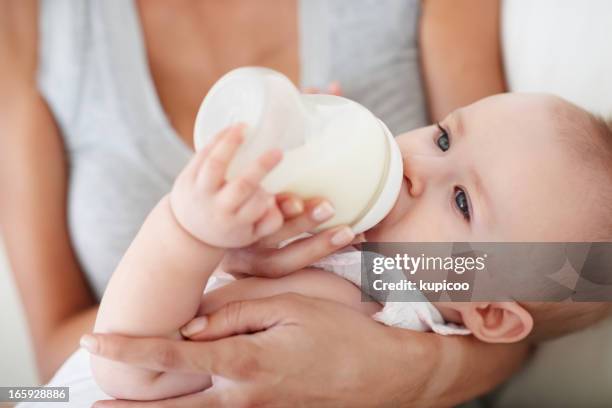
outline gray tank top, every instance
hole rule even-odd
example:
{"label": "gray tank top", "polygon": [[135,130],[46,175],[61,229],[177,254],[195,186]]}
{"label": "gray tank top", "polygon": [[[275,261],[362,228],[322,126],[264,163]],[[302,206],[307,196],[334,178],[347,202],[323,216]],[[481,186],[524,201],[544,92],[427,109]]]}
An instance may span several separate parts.
{"label": "gray tank top", "polygon": [[[114,269],[148,213],[160,198],[169,191],[174,179],[192,154],[172,127],[161,106],[149,69],[137,10],[132,0],[41,0],[40,12],[38,85],[60,128],[70,166],[67,208],[71,240],[81,266],[96,296],[100,298]],[[420,78],[417,45],[418,0],[299,0],[301,85],[324,88],[333,80],[339,80],[346,96],[363,104],[388,124],[394,134],[424,125],[426,116]]]}

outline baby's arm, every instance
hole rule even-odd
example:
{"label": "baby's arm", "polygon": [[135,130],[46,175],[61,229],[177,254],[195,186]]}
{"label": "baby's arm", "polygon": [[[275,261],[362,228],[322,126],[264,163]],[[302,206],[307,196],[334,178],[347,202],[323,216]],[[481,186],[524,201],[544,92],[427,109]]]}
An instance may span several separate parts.
{"label": "baby's arm", "polygon": [[[95,328],[96,332],[110,332],[136,336],[158,336],[180,338],[178,329],[196,315],[205,283],[225,253],[222,248],[246,246],[278,229],[282,223],[282,217],[273,197],[259,188],[259,182],[280,159],[280,152],[270,152],[232,182],[225,182],[224,177],[227,166],[241,142],[241,129],[235,128],[220,135],[212,145],[197,154],[177,179],[171,194],[163,199],[150,214],[113,275],[101,303]],[[190,393],[206,388],[210,383],[208,376],[195,376],[140,369],[92,356],[92,368],[96,380],[103,390],[114,397],[128,399],[158,399]]]}
{"label": "baby's arm", "polygon": [[[166,197],[152,211],[114,273],[101,303],[95,327],[95,332],[110,332],[136,336],[154,336],[180,338],[177,329],[182,324],[192,318],[199,305],[199,301],[208,276],[220,259],[222,251],[206,245],[195,239],[179,227],[172,214],[168,197]],[[200,376],[172,375],[140,369],[92,356],[92,368],[97,382],[105,392],[114,397],[128,399],[157,399],[173,395],[179,395],[205,388],[209,385],[209,378]]]}

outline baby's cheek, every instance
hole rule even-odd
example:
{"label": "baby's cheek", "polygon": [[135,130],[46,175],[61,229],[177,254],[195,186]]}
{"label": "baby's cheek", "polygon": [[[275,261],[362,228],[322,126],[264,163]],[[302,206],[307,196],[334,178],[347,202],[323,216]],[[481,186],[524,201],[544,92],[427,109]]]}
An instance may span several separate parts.
{"label": "baby's cheek", "polygon": [[449,242],[457,240],[457,235],[453,233],[453,228],[444,220],[431,215],[413,213],[409,216],[406,216],[389,228],[385,230],[380,234],[384,242]]}

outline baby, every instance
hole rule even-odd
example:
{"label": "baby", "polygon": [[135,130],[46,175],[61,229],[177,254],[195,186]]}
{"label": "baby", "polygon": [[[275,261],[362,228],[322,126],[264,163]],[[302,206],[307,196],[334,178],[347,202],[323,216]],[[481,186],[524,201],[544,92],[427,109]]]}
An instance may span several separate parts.
{"label": "baby", "polygon": [[[397,136],[403,158],[405,175],[398,200],[386,218],[364,235],[369,242],[599,241],[612,239],[612,128],[588,113],[558,98],[540,95],[507,94],[488,98],[454,112],[439,124]],[[114,273],[100,305],[95,331],[137,336],[160,336],[181,339],[180,328],[198,315],[206,314],[231,301],[270,296],[288,291],[340,301],[367,315],[380,314],[382,306],[374,302],[362,302],[360,288],[346,279],[318,268],[307,268],[278,279],[248,278],[238,280],[202,295],[206,283],[228,249],[248,246],[280,230],[284,220],[273,196],[260,189],[259,183],[281,159],[281,152],[269,151],[231,182],[224,181],[225,169],[242,141],[240,127],[224,130],[213,143],[197,153],[176,180],[173,190],[152,211]],[[590,303],[571,305],[556,303],[539,304],[512,302],[424,303],[435,320],[415,329],[456,328],[486,342],[518,342],[528,337],[538,339],[553,337],[585,326],[608,312],[606,304]],[[104,391],[115,398],[146,400],[161,399],[195,392],[211,386],[211,377],[147,370],[93,356],[92,367],[97,382]]]}

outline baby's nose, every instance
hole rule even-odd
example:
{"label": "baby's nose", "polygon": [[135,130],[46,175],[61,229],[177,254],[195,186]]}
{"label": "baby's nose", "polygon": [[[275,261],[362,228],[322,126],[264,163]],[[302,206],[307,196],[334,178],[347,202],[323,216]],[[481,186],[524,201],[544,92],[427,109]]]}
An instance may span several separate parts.
{"label": "baby's nose", "polygon": [[417,166],[414,161],[409,157],[404,157],[404,161],[403,165],[404,171],[404,176],[408,184],[408,190],[410,195],[414,197],[418,197],[423,193],[425,185],[421,175],[416,168]]}
{"label": "baby's nose", "polygon": [[421,195],[424,189],[422,183],[417,179],[413,178],[413,179],[406,177],[408,191],[411,197],[415,197],[415,198]]}
{"label": "baby's nose", "polygon": [[443,160],[439,157],[416,155],[405,155],[403,159],[404,176],[408,182],[409,188],[409,192],[413,197],[417,197],[423,194],[429,184],[435,184],[442,181],[445,177],[446,172]]}

